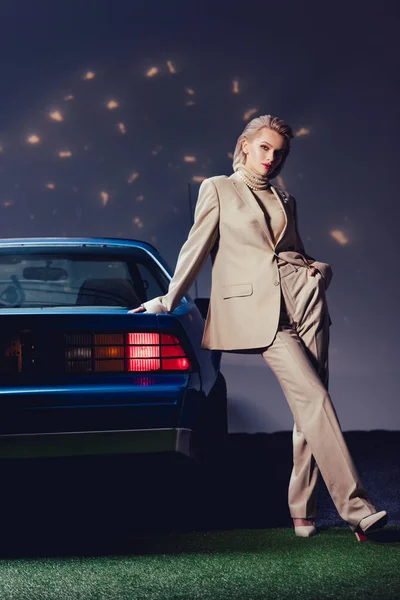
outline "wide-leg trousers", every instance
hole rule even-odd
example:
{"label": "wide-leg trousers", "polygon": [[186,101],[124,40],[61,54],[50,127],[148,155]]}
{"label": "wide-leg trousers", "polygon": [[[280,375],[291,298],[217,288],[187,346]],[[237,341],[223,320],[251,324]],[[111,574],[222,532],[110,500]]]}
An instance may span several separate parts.
{"label": "wide-leg trousers", "polygon": [[329,369],[328,364],[329,329],[330,322],[323,276],[319,273],[310,276],[308,268],[285,263],[279,267],[281,290],[281,311],[278,330],[272,344],[262,350],[262,356],[277,376],[294,418],[293,439],[293,469],[290,478],[288,496],[290,515],[294,518],[314,519],[316,515],[318,478],[321,474],[331,497],[340,515],[354,531],[362,518],[377,511],[364,488],[343,436],[337,415],[328,392]]}

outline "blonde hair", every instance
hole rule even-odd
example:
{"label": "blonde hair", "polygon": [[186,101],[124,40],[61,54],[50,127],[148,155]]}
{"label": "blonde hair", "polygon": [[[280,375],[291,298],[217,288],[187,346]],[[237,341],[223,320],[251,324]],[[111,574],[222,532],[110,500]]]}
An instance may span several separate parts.
{"label": "blonde hair", "polygon": [[262,115],[251,120],[246,126],[237,141],[233,157],[233,170],[237,171],[239,165],[245,163],[246,159],[246,155],[243,151],[242,146],[242,142],[246,139],[250,141],[255,137],[261,128],[266,127],[278,133],[284,137],[286,141],[282,159],[280,163],[275,170],[271,173],[270,177],[276,177],[280,172],[284,165],[290,150],[290,141],[294,136],[291,127],[282,120],[275,116],[269,115]]}

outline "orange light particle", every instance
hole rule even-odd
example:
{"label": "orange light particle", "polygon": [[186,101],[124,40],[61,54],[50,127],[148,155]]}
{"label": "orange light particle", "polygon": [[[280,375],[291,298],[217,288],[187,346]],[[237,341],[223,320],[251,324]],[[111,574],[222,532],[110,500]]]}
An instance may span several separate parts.
{"label": "orange light particle", "polygon": [[243,120],[249,120],[256,112],[257,114],[257,110],[256,108],[252,108],[245,112],[243,116]]}
{"label": "orange light particle", "polygon": [[100,194],[100,196],[102,200],[103,208],[107,204],[110,198],[109,194],[105,191],[101,191]]}
{"label": "orange light particle", "polygon": [[159,69],[156,67],[151,67],[146,73],[146,77],[150,78],[153,77],[159,73]]}
{"label": "orange light particle", "polygon": [[139,177],[139,172],[134,172],[129,176],[128,181],[128,183],[131,184]]}
{"label": "orange light particle", "polygon": [[41,142],[40,137],[36,134],[30,134],[26,139],[27,143],[32,144],[30,145],[35,145]]}
{"label": "orange light particle", "polygon": [[347,245],[350,241],[348,237],[342,230],[333,230],[330,232],[330,236],[341,245]]}
{"label": "orange light particle", "polygon": [[85,80],[91,80],[95,78],[95,73],[92,71],[87,71],[83,76],[82,78]]}
{"label": "orange light particle", "polygon": [[107,107],[109,110],[113,110],[119,107],[119,102],[113,99],[107,103]]}
{"label": "orange light particle", "polygon": [[56,110],[55,110],[49,113],[49,115],[50,119],[54,121],[61,122],[65,119],[64,118],[60,111]]}
{"label": "orange light particle", "polygon": [[310,129],[303,127],[301,128],[295,132],[295,137],[299,137],[309,135],[310,133]]}
{"label": "orange light particle", "polygon": [[167,61],[167,65],[170,73],[173,74],[177,73],[176,72],[176,69],[172,62],[171,61]]}
{"label": "orange light particle", "polygon": [[140,217],[139,218],[138,216],[133,218],[133,222],[138,228],[142,228],[143,227],[143,223]]}

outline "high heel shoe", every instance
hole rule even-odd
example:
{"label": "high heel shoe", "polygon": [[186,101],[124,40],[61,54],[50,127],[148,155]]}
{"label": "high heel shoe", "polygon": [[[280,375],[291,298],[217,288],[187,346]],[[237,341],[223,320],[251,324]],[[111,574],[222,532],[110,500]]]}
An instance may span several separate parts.
{"label": "high heel shoe", "polygon": [[[306,525],[298,526],[294,525],[294,530],[296,535],[302,537],[311,537],[315,535],[316,535],[317,531],[316,527],[314,525],[310,525],[304,526]],[[310,522],[312,522],[311,519]]]}
{"label": "high heel shoe", "polygon": [[368,541],[367,534],[371,532],[382,528],[387,524],[388,518],[386,511],[381,511],[363,518],[358,525],[355,531],[355,535],[357,539],[357,541],[362,542]]}
{"label": "high heel shoe", "polygon": [[304,537],[311,537],[317,534],[317,530],[315,526],[295,526],[295,533],[297,536]]}

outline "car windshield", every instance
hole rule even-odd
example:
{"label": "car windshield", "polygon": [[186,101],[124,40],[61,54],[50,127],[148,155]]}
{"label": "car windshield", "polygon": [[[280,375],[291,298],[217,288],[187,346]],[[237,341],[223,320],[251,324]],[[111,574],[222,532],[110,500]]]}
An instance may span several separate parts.
{"label": "car windshield", "polygon": [[164,272],[148,253],[138,248],[130,248],[126,250],[103,248],[99,251],[88,248],[88,252],[72,249],[46,249],[33,247],[20,249],[1,248],[0,253],[0,308],[29,307],[112,306],[134,308],[151,298],[166,294],[169,281]]}

